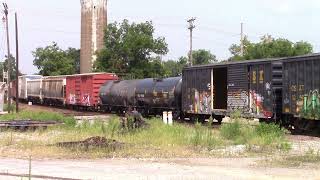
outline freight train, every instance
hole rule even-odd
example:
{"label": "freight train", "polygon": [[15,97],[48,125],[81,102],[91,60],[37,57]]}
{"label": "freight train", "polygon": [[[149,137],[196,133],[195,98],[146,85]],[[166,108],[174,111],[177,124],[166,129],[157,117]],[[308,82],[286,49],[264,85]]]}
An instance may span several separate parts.
{"label": "freight train", "polygon": [[[103,108],[118,108],[135,107],[141,112],[145,113],[160,114],[162,110],[172,110],[176,118],[196,120],[203,121],[211,117],[221,122],[224,117],[229,116],[235,111],[239,111],[243,117],[257,118],[260,120],[270,122],[276,122],[288,128],[305,129],[319,128],[320,112],[320,54],[311,54],[301,56],[233,62],[226,62],[207,65],[189,67],[183,68],[182,81],[178,78],[166,79],[153,79],[126,81],[108,82],[101,87],[100,93],[101,101]],[[162,81],[171,83],[165,83],[164,88],[160,87]],[[172,104],[165,102],[177,102]],[[157,83],[160,83],[158,88]]]}
{"label": "freight train", "polygon": [[183,69],[182,77],[177,77],[161,79],[121,80],[114,74],[105,73],[50,77],[25,77],[26,84],[18,88],[27,87],[26,94],[18,98],[24,98],[30,101],[54,105],[62,105],[76,107],[85,107],[90,109],[121,113],[133,108],[146,115],[162,114],[163,111],[172,111],[176,119],[183,119],[187,118],[193,120],[197,119],[202,121],[211,117],[221,122],[224,117],[235,111],[240,111],[242,116],[256,118],[264,121],[277,122],[286,127],[303,129],[313,127],[319,127],[320,113],[320,53],[301,56],[233,62],[226,62],[206,65],[187,67]]}
{"label": "freight train", "polygon": [[[99,92],[101,85],[108,81],[120,79],[115,74],[111,73],[90,73],[88,74],[82,74],[59,76],[47,76],[47,77],[36,75],[28,75],[19,77],[18,93],[18,97],[20,101],[31,102],[35,104],[42,104],[56,106],[64,106],[76,109],[84,109],[97,110],[100,103]],[[13,99],[15,99],[16,91],[15,87],[16,81],[14,81],[11,83]]]}

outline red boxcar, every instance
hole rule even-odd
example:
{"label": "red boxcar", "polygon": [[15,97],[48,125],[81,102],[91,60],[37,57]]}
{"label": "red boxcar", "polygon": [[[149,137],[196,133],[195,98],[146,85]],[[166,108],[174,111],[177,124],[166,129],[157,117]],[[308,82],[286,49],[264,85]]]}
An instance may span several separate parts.
{"label": "red boxcar", "polygon": [[115,74],[111,73],[91,73],[87,74],[83,74],[67,76],[66,81],[66,87],[65,91],[66,95],[66,104],[69,105],[77,106],[92,107],[97,107],[97,106],[99,102],[99,91],[101,86],[106,82],[110,80],[118,80],[118,78]]}

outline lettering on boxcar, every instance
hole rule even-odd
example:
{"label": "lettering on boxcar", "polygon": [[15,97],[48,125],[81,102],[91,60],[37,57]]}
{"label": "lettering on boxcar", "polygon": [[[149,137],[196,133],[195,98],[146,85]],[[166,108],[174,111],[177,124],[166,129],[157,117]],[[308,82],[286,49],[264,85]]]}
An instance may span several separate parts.
{"label": "lettering on boxcar", "polygon": [[263,84],[264,80],[264,72],[265,71],[261,70],[259,72],[259,83],[262,84]]}
{"label": "lettering on boxcar", "polygon": [[297,90],[297,86],[295,85],[291,85],[290,89],[292,92],[296,92]]}
{"label": "lettering on boxcar", "polygon": [[76,104],[76,95],[74,94],[70,94],[69,97],[69,103],[72,104]]}
{"label": "lettering on boxcar", "polygon": [[256,71],[253,71],[252,78],[252,83],[255,84],[256,84],[257,79],[257,75]]}

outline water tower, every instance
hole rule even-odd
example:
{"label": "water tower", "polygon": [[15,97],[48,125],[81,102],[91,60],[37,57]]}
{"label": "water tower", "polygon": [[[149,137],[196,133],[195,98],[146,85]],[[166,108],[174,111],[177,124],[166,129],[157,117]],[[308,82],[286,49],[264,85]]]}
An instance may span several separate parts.
{"label": "water tower", "polygon": [[104,30],[107,24],[107,0],[81,0],[81,43],[80,66],[80,73],[88,73],[92,72],[93,65],[96,60],[96,52],[102,49],[104,45]]}

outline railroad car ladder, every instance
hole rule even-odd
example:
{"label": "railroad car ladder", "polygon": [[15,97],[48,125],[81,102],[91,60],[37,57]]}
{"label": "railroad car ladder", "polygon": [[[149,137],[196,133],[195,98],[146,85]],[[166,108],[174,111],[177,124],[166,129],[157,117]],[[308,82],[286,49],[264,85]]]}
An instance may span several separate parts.
{"label": "railroad car ladder", "polygon": [[273,118],[277,119],[281,117],[282,109],[282,98],[283,80],[283,63],[278,61],[279,62],[273,62],[272,65],[272,87],[274,98],[273,112],[275,112],[275,117]]}

